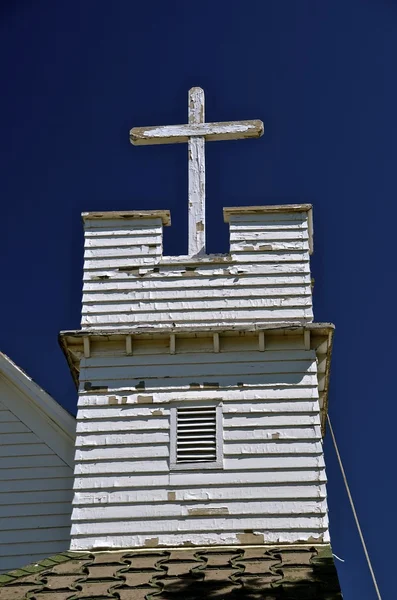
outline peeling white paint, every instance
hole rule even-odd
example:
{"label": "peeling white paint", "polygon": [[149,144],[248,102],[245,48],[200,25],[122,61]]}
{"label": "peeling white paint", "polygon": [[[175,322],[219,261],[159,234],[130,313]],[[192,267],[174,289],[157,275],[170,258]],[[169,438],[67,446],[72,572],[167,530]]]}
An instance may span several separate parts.
{"label": "peeling white paint", "polygon": [[[162,227],[169,217],[156,215],[87,217],[82,326],[85,335],[91,336],[90,355],[84,356],[83,341],[75,351],[81,357],[77,427],[72,549],[169,545],[258,544],[328,541],[328,530],[324,463],[319,400],[326,397],[330,342],[329,332],[303,334],[313,319],[309,256],[312,246],[311,206],[307,205],[235,208],[224,210],[230,229],[230,254],[204,256],[204,131],[189,139],[190,181],[190,244],[188,256],[162,257]],[[170,413],[180,404],[199,403],[222,404],[222,469],[173,470],[170,464]],[[191,90],[189,127],[203,126],[204,102],[200,90]]]}
{"label": "peeling white paint", "polygon": [[[194,260],[190,257],[162,257],[162,219],[131,219],[120,221],[113,217],[105,227],[106,219],[87,220],[83,299],[82,328],[101,329],[127,328],[141,322],[160,327],[167,323],[175,323],[175,327],[189,325],[198,327],[212,321],[222,325],[252,323],[260,321],[285,321],[298,319],[309,322],[313,319],[309,259],[307,212],[294,212],[290,214],[260,212],[256,214],[234,214],[230,217],[231,255],[209,257],[204,255]],[[191,177],[195,199],[191,204],[191,226],[196,232],[194,239],[195,249],[190,248],[190,254],[201,253],[204,247],[204,237],[196,231],[198,223],[204,223],[203,198],[197,186],[201,177],[198,173]],[[115,236],[115,228],[120,227],[123,235]],[[102,236],[91,236],[100,230]]]}
{"label": "peeling white paint", "polygon": [[[72,534],[74,549],[85,549],[101,538],[111,548],[116,542],[130,544],[156,538],[151,544],[177,545],[188,541],[192,543],[240,543],[247,530],[254,530],[265,543],[276,541],[302,541],[327,535],[326,501],[324,484],[326,480],[321,439],[317,384],[317,362],[314,350],[305,350],[303,336],[299,336],[299,341],[288,338],[270,342],[263,351],[259,350],[257,337],[253,338],[254,350],[239,352],[222,351],[222,340],[218,338],[220,352],[214,352],[213,337],[209,338],[209,349],[206,353],[178,354],[178,341],[173,355],[166,348],[160,353],[115,356],[111,352],[82,359],[76,447],[75,492]],[[215,472],[170,471],[169,461],[170,439],[170,408],[177,400],[211,402],[214,398],[222,400],[223,422],[223,469]],[[109,404],[109,394],[92,394],[84,391],[84,381],[114,389],[117,405]],[[134,386],[143,382],[152,399],[150,406],[136,404]],[[219,385],[215,390],[200,385],[212,380]],[[129,402],[122,406],[119,401],[125,392]],[[239,377],[244,381],[243,390],[237,386]],[[188,389],[194,381],[195,390]]]}
{"label": "peeling white paint", "polygon": [[189,187],[188,200],[189,228],[189,239],[188,248],[189,256],[194,256],[205,254],[205,141],[240,139],[262,136],[264,124],[260,121],[248,121],[213,123],[205,123],[205,108],[204,91],[197,86],[189,90],[188,101],[188,124],[181,125],[154,127],[141,127],[130,129],[130,140],[135,145],[182,143],[188,142]]}

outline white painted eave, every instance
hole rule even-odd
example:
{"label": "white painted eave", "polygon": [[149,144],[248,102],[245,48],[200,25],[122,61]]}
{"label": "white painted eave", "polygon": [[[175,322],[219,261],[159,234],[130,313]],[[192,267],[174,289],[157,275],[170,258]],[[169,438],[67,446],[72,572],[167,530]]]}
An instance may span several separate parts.
{"label": "white painted eave", "polygon": [[[72,416],[63,408],[46,392],[38,385],[19,367],[6,355],[0,352],[0,377],[17,388],[31,409],[42,419],[46,426],[51,428],[57,435],[63,438],[67,446],[70,446],[71,452],[65,454],[60,447],[52,447],[55,445],[50,441],[44,440],[63,460],[72,466],[72,462],[70,456],[74,447],[76,422],[74,417]],[[7,397],[3,397],[2,401],[13,413],[17,407],[7,405]],[[23,421],[24,415],[16,415]]]}
{"label": "white painted eave", "polygon": [[156,339],[166,336],[175,343],[175,337],[179,336],[188,337],[193,337],[213,335],[240,335],[246,333],[255,333],[275,336],[304,335],[306,331],[312,338],[318,338],[319,342],[315,347],[318,361],[322,366],[322,370],[318,373],[319,379],[320,403],[322,431],[324,437],[326,428],[326,419],[328,411],[328,396],[333,337],[335,326],[330,323],[306,323],[297,321],[297,322],[262,323],[258,322],[250,326],[203,326],[199,328],[186,327],[164,326],[160,328],[146,327],[140,327],[122,330],[118,329],[113,330],[79,330],[61,331],[59,335],[59,342],[69,365],[71,372],[77,388],[79,378],[80,360],[85,354],[85,349],[89,348],[91,341],[104,343],[117,340],[127,340],[131,342],[131,338],[138,337],[148,339]]}

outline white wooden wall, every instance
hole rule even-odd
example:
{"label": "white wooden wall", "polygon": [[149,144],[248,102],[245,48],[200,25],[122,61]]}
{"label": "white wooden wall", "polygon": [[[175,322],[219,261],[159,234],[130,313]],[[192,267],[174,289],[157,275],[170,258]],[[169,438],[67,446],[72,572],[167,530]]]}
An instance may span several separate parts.
{"label": "white wooden wall", "polygon": [[211,324],[222,326],[251,324],[259,322],[296,321],[309,322],[313,320],[309,255],[309,239],[308,212],[291,211],[278,213],[234,214],[230,216],[230,255],[217,255],[196,259],[185,257],[162,257],[162,224],[160,218],[136,219],[109,219],[85,218],[85,250],[82,329],[127,329],[138,325],[149,327],[202,327]]}
{"label": "white wooden wall", "polygon": [[[0,377],[0,572],[21,567],[60,551],[65,551],[70,546],[70,520],[73,478],[73,469],[43,440],[38,432],[34,433],[29,425],[32,410],[26,407],[25,418],[19,418],[9,407],[21,408],[21,398],[16,389]],[[39,419],[36,415],[32,415],[36,425]]]}
{"label": "white wooden wall", "polygon": [[[319,414],[317,368],[314,350],[306,349],[303,336],[275,336],[262,351],[258,350],[257,339],[235,336],[222,341],[218,352],[213,352],[213,338],[186,339],[177,343],[174,355],[163,345],[141,341],[130,357],[103,343],[91,347],[92,355],[81,362],[76,451],[74,507],[72,517],[72,549],[169,545],[244,544],[328,541],[325,477]],[[223,470],[169,471],[170,428],[170,407],[182,402],[186,405],[216,400],[223,402],[224,464]]]}

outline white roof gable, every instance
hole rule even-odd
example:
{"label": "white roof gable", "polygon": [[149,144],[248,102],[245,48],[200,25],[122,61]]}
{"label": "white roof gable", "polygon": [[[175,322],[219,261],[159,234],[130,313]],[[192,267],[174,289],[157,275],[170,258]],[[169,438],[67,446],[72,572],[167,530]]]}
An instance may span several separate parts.
{"label": "white roof gable", "polygon": [[74,459],[75,419],[64,409],[47,393],[41,388],[5,354],[0,352],[0,380],[12,387],[15,393],[11,395],[5,394],[1,402],[24,423],[66,463],[72,467]]}

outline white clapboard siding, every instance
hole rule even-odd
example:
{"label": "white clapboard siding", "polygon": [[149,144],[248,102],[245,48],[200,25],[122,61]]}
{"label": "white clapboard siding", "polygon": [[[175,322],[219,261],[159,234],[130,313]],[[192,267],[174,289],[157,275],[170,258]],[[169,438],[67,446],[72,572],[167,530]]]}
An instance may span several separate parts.
{"label": "white clapboard siding", "polygon": [[[138,490],[134,489],[123,491],[100,490],[89,493],[83,492],[76,492],[74,498],[74,506],[86,506],[88,511],[90,505],[126,505],[144,503],[164,503],[169,502],[167,489],[150,488]],[[295,501],[302,499],[313,500],[326,498],[326,491],[324,483],[317,485],[313,484],[301,485],[296,484],[290,486],[280,485],[282,486],[250,485],[249,499],[262,501],[291,499]],[[176,502],[210,501],[227,501],[239,502],[243,491],[242,486],[230,486],[221,487],[191,487],[183,489],[175,488],[173,492]]]}
{"label": "white clapboard siding", "polygon": [[[58,430],[47,431],[48,422],[33,403],[34,401],[27,398],[16,385],[25,383],[31,387],[32,393],[43,394],[43,402],[56,403],[44,394],[31,380],[7,359],[7,366],[10,370],[7,375],[0,373],[0,569],[0,573],[23,566],[47,557],[55,552],[68,550],[70,543],[70,522],[73,480],[73,469],[54,449],[56,436],[61,436]],[[59,448],[67,450],[68,439],[65,434],[65,441],[59,443]],[[15,369],[17,379],[15,383],[12,378]],[[73,446],[73,441],[70,437],[70,445]]]}
{"label": "white clapboard siding", "polygon": [[109,329],[120,328],[129,329],[135,325],[149,324],[155,327],[159,324],[169,323],[178,326],[190,326],[197,329],[203,326],[212,325],[218,325],[225,326],[232,323],[236,325],[247,325],[257,321],[277,322],[296,321],[308,321],[313,309],[306,307],[278,308],[251,308],[247,305],[247,310],[218,310],[214,313],[214,309],[209,307],[200,309],[197,313],[187,307],[179,312],[157,312],[154,307],[152,312],[111,314],[97,315],[85,315],[84,320],[91,329]]}
{"label": "white clapboard siding", "polygon": [[[177,503],[169,502],[156,506],[156,518],[176,519],[182,517],[202,516],[208,509],[208,514],[229,515],[235,517],[249,515],[259,515],[263,513],[280,517],[284,515],[321,515],[325,516],[327,512],[327,505],[325,500],[320,501],[312,500],[297,501],[293,500],[278,500],[270,500],[240,501],[228,500],[228,504],[216,501],[196,503],[192,502],[186,503]],[[98,521],[111,521],[115,519],[120,519],[132,521],[142,519],[153,518],[153,508],[149,503],[122,506],[91,506],[79,508],[75,507],[74,518],[76,522],[94,518]]]}
{"label": "white clapboard siding", "polygon": [[[328,540],[324,461],[321,437],[318,397],[317,366],[315,352],[295,345],[286,337],[275,349],[237,352],[208,352],[185,354],[152,354],[125,356],[99,354],[81,359],[75,464],[74,503],[72,518],[72,549],[84,549],[101,545],[110,547],[129,545],[227,544],[250,543],[266,543]],[[170,470],[170,410],[176,406],[216,406],[220,401],[224,431],[222,435],[223,469]],[[253,538],[243,538],[251,530]]]}
{"label": "white clapboard siding", "polygon": [[[317,386],[299,387],[295,385],[280,385],[266,388],[266,397],[264,397],[260,386],[249,388],[238,386],[229,387],[227,391],[228,405],[223,407],[224,412],[233,412],[237,402],[242,401],[253,403],[266,399],[266,401],[295,402],[302,403],[318,401],[319,397]],[[108,395],[92,393],[87,394],[81,393],[78,400],[79,411],[77,417],[78,422],[84,417],[79,417],[81,408],[87,411],[103,409],[97,407],[106,406],[110,409],[117,412],[109,413],[113,416],[132,415],[129,411],[129,403],[136,403],[136,387],[126,391],[126,395],[118,395],[112,396],[112,405]],[[135,416],[146,416],[149,414],[141,412],[142,410],[157,411],[162,411],[166,408],[161,405],[173,401],[187,402],[197,399],[197,389],[181,390],[173,388],[158,391],[149,398],[148,402],[156,401],[160,406],[145,407],[137,406]],[[214,388],[207,391],[207,398],[224,400],[224,390],[218,390]],[[83,412],[85,418],[89,418],[90,412]],[[103,418],[108,418],[106,411]]]}
{"label": "white clapboard siding", "polygon": [[[316,386],[316,378],[315,374],[305,374],[299,381],[296,373],[266,374],[264,375],[260,374],[246,375],[240,371],[236,374],[207,375],[199,378],[191,376],[189,383],[189,378],[186,374],[182,377],[172,379],[173,389],[168,378],[160,379],[148,379],[143,390],[150,393],[163,390],[170,389],[188,390],[200,386],[209,388],[214,387],[226,388],[231,387],[251,387],[256,389],[279,386],[287,387],[291,385],[299,385],[305,387]],[[81,391],[94,391],[97,389],[114,393],[121,390],[139,390],[142,380],[121,379],[109,381],[105,379],[95,380],[94,385],[89,382],[81,382]],[[244,380],[240,379],[243,375]],[[197,382],[201,380],[201,384]]]}
{"label": "white clapboard siding", "polygon": [[[296,469],[300,470],[318,468],[324,467],[324,460],[322,455],[317,455],[309,456],[304,453],[305,446],[302,451],[302,455],[288,456],[284,456],[281,451],[270,457],[265,454],[257,453],[252,457],[224,458],[223,465],[226,471],[256,470],[260,467],[262,470],[287,469],[291,470]],[[133,459],[125,461],[122,460],[106,462],[102,460],[97,462],[83,462],[75,466],[75,475],[85,475],[90,476],[103,474],[120,473],[168,473],[169,469],[169,461],[165,459],[152,459],[143,460]],[[300,454],[298,449],[296,454]]]}
{"label": "white clapboard siding", "polygon": [[[138,529],[141,533],[151,535],[156,534],[177,532],[190,532],[193,537],[196,532],[207,532],[212,529],[220,531],[230,531],[234,532],[259,529],[280,531],[301,530],[326,529],[328,522],[325,515],[307,516],[268,516],[258,515],[254,517],[236,518],[231,515],[226,518],[209,514],[210,518],[187,518],[183,515],[174,519],[169,518],[155,520],[147,518],[138,523],[129,519],[122,521],[113,520],[109,521],[96,521],[94,526],[90,523],[80,523],[76,521],[72,526],[72,536],[83,536],[88,535],[93,536],[107,534],[136,534]],[[292,527],[292,518],[294,522]]]}
{"label": "white clapboard siding", "polygon": [[[75,546],[80,550],[86,550],[108,548],[156,547],[160,541],[162,546],[182,547],[192,545],[192,533],[180,533],[176,530],[170,534],[163,533],[159,536],[155,533],[151,535],[147,533],[118,535],[113,533],[108,535],[96,535],[90,536],[83,534],[75,537]],[[269,530],[263,522],[263,529],[257,528],[253,533],[229,531],[222,529],[222,523],[217,520],[211,522],[211,533],[205,532],[199,532],[195,534],[195,545],[201,546],[222,545],[228,546],[239,544],[263,544],[265,539],[267,544],[280,544],[280,530]],[[310,543],[330,543],[327,525],[321,528],[317,527],[317,523],[312,523],[312,528],[290,530],[282,536],[286,543],[306,542],[310,539]],[[213,533],[214,529],[218,531],[217,537]]]}
{"label": "white clapboard siding", "polygon": [[[182,365],[183,355],[166,355],[152,359],[147,356],[144,365],[141,357],[114,357],[106,367],[102,358],[83,359],[81,363],[80,378],[80,391],[94,391],[98,387],[109,390],[127,389],[145,392],[152,390],[181,389],[207,385],[207,387],[238,387],[251,386],[255,387],[296,386],[313,387],[317,386],[315,351],[290,351],[289,360],[275,360],[274,353],[260,352],[246,353],[202,353],[194,364],[194,353],[187,358],[186,365]],[[150,360],[154,360],[154,364],[150,364]]]}
{"label": "white clapboard siding", "polygon": [[209,471],[204,474],[193,472],[172,472],[168,474],[163,474],[105,475],[89,477],[75,477],[74,490],[119,490],[150,488],[166,488],[170,486],[174,487],[199,486],[201,490],[203,486],[242,485],[241,496],[243,498],[252,484],[271,485],[305,485],[311,483],[322,484],[326,482],[324,468],[305,470],[298,470],[282,471],[276,470],[264,471],[258,466],[257,471],[249,471],[245,473],[220,471],[215,473]]}
{"label": "white clapboard siding", "polygon": [[111,218],[85,219],[85,247],[82,329],[126,329],[138,326],[162,327],[166,324],[177,327],[190,326],[198,328],[211,324],[224,325],[241,325],[266,321],[275,322],[296,321],[311,322],[313,317],[309,259],[310,237],[308,226],[308,212],[299,212],[243,214],[230,216],[230,255],[198,258],[162,257],[162,227],[160,218],[134,219]]}

